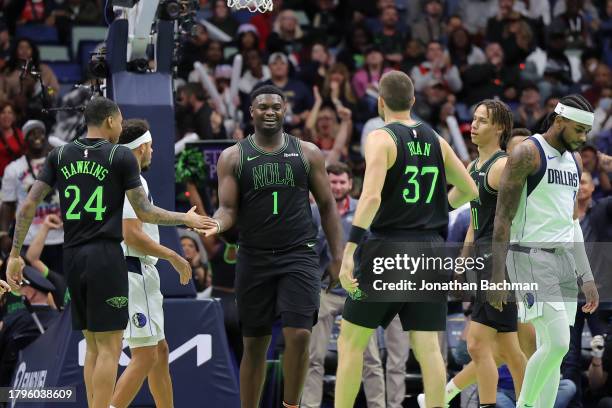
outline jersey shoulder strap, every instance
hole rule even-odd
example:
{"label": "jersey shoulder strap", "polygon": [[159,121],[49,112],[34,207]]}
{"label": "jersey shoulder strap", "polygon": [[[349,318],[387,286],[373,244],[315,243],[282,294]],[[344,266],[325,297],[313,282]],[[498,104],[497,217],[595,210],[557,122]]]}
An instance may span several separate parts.
{"label": "jersey shoulder strap", "polygon": [[305,170],[307,175],[311,174],[310,173],[310,163],[303,151],[300,140],[296,137],[292,136],[294,135],[284,134],[287,135],[285,136],[290,138],[290,143],[292,143],[301,160],[304,165]]}

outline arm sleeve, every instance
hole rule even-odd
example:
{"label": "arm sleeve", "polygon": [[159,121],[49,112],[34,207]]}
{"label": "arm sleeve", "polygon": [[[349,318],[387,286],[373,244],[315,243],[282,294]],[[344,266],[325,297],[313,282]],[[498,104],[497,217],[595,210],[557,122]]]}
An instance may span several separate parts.
{"label": "arm sleeve", "polygon": [[17,189],[18,183],[16,171],[15,166],[15,162],[13,162],[6,167],[4,174],[2,178],[2,183],[1,192],[2,202],[17,202]]}
{"label": "arm sleeve", "polygon": [[136,159],[132,153],[127,147],[119,146],[116,151],[118,171],[122,176],[122,186],[125,191],[136,188],[142,185],[140,178],[140,170]]}
{"label": "arm sleeve", "polygon": [[55,186],[57,179],[58,155],[58,148],[54,148],[49,154],[41,171],[38,176],[38,180],[42,181],[50,186]]}

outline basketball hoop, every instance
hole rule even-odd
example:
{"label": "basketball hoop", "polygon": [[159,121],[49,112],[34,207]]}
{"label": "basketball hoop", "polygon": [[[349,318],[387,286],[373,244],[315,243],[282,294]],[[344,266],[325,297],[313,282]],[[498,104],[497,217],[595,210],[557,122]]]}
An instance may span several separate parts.
{"label": "basketball hoop", "polygon": [[242,9],[246,9],[251,12],[255,13],[256,12],[265,13],[273,10],[273,4],[272,0],[227,0],[227,4],[229,8],[232,8],[237,10]]}

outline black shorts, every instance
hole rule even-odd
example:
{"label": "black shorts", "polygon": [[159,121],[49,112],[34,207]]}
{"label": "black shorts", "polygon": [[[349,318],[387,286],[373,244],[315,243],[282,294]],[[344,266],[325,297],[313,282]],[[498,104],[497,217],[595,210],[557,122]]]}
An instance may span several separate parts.
{"label": "black shorts", "polygon": [[241,247],[238,252],[236,270],[236,298],[242,333],[246,337],[257,337],[271,334],[272,325],[277,318],[281,317],[283,327],[304,328],[310,330],[317,320],[320,296],[321,276],[319,269],[319,259],[314,247],[305,245],[281,251],[263,250]]}
{"label": "black shorts", "polygon": [[128,320],[128,281],[127,268],[123,251],[119,242],[107,240],[99,240],[74,247],[64,248],[64,269],[71,298],[71,308],[73,329],[97,332],[125,330]]}
{"label": "black shorts", "polygon": [[518,315],[517,306],[514,301],[504,304],[501,312],[493,307],[487,302],[476,300],[473,305],[472,308],[471,320],[492,328],[501,333],[512,332],[516,332]]}
{"label": "black shorts", "polygon": [[[352,323],[360,326],[374,329],[381,325],[385,329],[398,314],[404,331],[446,331],[447,309],[448,309],[446,299],[442,302],[376,302],[364,300],[354,300],[347,296],[342,317]],[[381,239],[392,242],[444,243],[444,241],[440,234],[433,232],[420,231],[412,233],[407,233],[405,237],[397,238],[373,237],[373,239]],[[358,279],[361,252],[359,248],[355,253],[355,275]]]}

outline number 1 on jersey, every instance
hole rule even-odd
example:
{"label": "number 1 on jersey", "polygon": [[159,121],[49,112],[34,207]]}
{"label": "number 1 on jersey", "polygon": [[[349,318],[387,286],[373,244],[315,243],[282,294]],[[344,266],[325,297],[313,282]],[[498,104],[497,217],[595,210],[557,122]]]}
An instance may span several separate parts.
{"label": "number 1 on jersey", "polygon": [[278,215],[278,193],[279,192],[275,191],[272,193],[273,197],[273,215]]}

